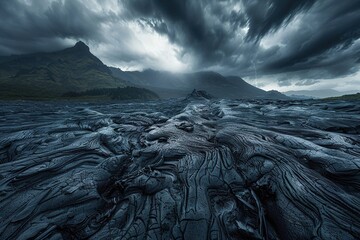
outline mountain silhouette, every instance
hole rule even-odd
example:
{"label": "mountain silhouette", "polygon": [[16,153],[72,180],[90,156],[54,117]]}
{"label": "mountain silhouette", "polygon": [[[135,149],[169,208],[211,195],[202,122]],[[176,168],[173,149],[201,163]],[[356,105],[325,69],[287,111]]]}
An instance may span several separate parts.
{"label": "mountain silhouette", "polygon": [[[84,43],[79,41],[74,46],[57,52],[37,53],[4,57],[0,57],[0,98],[25,99],[29,98],[34,99],[59,98],[65,95],[69,92],[79,92],[83,93],[95,89],[104,89],[123,88],[127,86],[123,80],[113,77],[109,68],[105,65],[95,56],[90,51],[89,47]],[[142,92],[138,89],[137,94]]]}
{"label": "mountain silhouette", "polygon": [[[195,89],[206,92],[216,98],[249,99],[288,99],[288,97],[276,91],[265,91],[249,84],[239,77],[235,76],[226,77],[216,72],[175,73],[151,70],[127,72],[117,68],[109,67],[91,53],[89,47],[79,40],[74,46],[60,51],[8,56],[0,57],[0,99],[42,99],[65,98],[80,98],[85,99],[89,97],[99,99],[103,97],[114,99],[123,99],[120,95],[124,95],[124,99],[152,99],[159,97],[164,98],[170,98],[185,97]],[[130,88],[121,90],[126,87]]]}
{"label": "mountain silhouette", "polygon": [[185,97],[195,89],[205,91],[209,94],[217,98],[246,99],[288,99],[290,98],[281,93],[273,90],[268,92],[253,86],[245,81],[241,78],[236,76],[232,76],[226,77],[216,72],[208,71],[189,73],[174,73],[163,71],[155,71],[150,69],[143,71],[122,71],[122,69],[110,67],[113,76],[126,80],[128,84],[149,89],[156,93],[163,98],[170,98]]}

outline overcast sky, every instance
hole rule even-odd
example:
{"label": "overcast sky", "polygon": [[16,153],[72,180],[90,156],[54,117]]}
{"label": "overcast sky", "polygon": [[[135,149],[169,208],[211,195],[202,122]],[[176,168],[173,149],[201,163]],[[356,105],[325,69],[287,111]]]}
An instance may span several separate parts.
{"label": "overcast sky", "polygon": [[5,55],[57,50],[71,46],[78,40],[82,40],[90,46],[91,51],[107,65],[119,67],[124,70],[139,70],[147,68],[175,71],[190,71],[213,70],[226,75],[236,75],[242,77],[250,83],[265,89],[287,90],[332,88],[338,90],[360,90],[360,0],[183,0],[12,0],[0,0],[0,55]]}

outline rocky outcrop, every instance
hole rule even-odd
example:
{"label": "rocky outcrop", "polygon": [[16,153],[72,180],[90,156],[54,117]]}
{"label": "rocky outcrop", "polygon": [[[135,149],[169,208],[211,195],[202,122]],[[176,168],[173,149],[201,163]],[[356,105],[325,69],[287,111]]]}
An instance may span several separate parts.
{"label": "rocky outcrop", "polygon": [[207,99],[209,100],[213,98],[213,96],[212,96],[205,91],[201,90],[198,90],[194,89],[186,98],[188,100],[203,100]]}

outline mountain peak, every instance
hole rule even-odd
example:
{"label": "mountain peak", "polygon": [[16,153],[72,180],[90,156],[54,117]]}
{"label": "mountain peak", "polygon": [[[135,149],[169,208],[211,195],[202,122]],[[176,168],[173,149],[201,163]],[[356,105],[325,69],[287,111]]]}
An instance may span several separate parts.
{"label": "mountain peak", "polygon": [[89,47],[83,42],[82,41],[78,41],[74,46],[74,50],[75,49],[82,51],[89,51]]}

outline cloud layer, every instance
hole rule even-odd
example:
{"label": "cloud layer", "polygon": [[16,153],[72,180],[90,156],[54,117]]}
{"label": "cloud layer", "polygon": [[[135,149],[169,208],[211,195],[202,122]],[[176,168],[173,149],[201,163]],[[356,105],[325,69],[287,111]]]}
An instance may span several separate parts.
{"label": "cloud layer", "polygon": [[46,2],[39,0],[0,1],[0,55],[4,55],[57,50],[71,45],[78,40],[83,40],[89,44],[93,52],[106,63],[128,69],[139,69],[146,68],[195,71],[204,70],[215,70],[225,74],[238,75],[254,81],[270,82],[282,86],[311,86],[323,81],[358,75],[360,60],[360,2],[349,0],[340,1],[332,0],[220,0],[118,0],[52,0]]}

